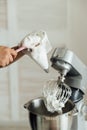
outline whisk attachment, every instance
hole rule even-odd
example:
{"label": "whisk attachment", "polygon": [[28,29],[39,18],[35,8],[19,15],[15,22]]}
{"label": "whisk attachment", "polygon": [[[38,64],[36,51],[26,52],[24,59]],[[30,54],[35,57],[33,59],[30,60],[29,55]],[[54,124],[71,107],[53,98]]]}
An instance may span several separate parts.
{"label": "whisk attachment", "polygon": [[45,83],[43,90],[44,102],[46,106],[46,107],[48,110],[48,111],[52,112],[57,111],[58,113],[62,113],[62,109],[65,105],[65,104],[68,100],[70,98],[72,91],[71,93],[71,88],[63,82],[60,81],[62,80],[57,79],[59,80],[50,80]]}

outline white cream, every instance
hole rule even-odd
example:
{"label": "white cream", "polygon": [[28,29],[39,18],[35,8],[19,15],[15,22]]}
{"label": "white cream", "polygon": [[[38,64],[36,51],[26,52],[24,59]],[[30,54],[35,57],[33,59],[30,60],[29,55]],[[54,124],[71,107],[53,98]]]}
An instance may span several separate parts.
{"label": "white cream", "polygon": [[54,93],[51,93],[51,89],[49,85],[49,92],[45,93],[46,92],[46,88],[45,87],[43,94],[44,92],[44,99],[46,107],[47,107],[48,111],[52,112],[59,111],[57,112],[62,112],[62,108],[65,106],[64,102],[60,101],[62,100],[57,99],[56,93],[57,95],[57,90],[55,89],[56,90],[52,92]]}
{"label": "white cream", "polygon": [[42,68],[47,70],[49,66],[48,64],[48,60],[46,50],[43,46],[39,46],[39,47],[34,49],[30,54],[29,52],[29,56],[37,62],[35,63],[38,63]]}
{"label": "white cream", "polygon": [[[71,91],[69,90],[68,86],[64,84],[65,88],[66,88],[68,89],[64,92],[67,93],[65,95],[63,94],[62,95],[61,97],[61,93],[63,93],[63,92],[62,91],[62,86],[61,89],[58,85],[58,81],[56,80],[50,80],[46,82],[44,88],[43,89],[43,93],[42,91],[43,95],[45,104],[48,110],[48,111],[53,112],[58,111],[56,112],[62,113],[62,108],[65,107],[65,104],[68,100],[71,95]],[[63,90],[64,91],[66,89]],[[67,91],[68,90],[70,91]]]}

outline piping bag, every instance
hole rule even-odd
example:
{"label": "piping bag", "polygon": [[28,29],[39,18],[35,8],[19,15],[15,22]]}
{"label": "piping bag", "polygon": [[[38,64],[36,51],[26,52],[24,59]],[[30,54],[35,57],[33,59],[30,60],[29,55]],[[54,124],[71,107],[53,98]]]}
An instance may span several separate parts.
{"label": "piping bag", "polygon": [[26,54],[30,57],[44,70],[46,71],[44,72],[49,72],[49,66],[48,61],[47,54],[51,51],[52,47],[48,39],[47,35],[45,31],[34,31],[36,32],[32,32],[26,36],[25,37],[19,44],[18,46],[20,47],[16,50],[17,52],[21,51]]}

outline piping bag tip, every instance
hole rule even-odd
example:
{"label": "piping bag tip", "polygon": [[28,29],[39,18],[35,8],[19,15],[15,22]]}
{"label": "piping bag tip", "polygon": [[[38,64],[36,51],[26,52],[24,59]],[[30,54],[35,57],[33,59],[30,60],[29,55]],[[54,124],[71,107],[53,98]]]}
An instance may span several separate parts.
{"label": "piping bag tip", "polygon": [[49,73],[49,67],[48,69],[44,69],[45,72],[48,73]]}

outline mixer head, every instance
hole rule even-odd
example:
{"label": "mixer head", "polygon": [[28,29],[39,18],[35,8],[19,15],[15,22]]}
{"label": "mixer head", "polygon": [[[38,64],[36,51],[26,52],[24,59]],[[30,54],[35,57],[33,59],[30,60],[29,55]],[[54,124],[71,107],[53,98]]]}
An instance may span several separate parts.
{"label": "mixer head", "polygon": [[[71,67],[71,65],[67,62],[61,59],[62,58],[61,53],[66,53],[65,52],[65,49],[64,52],[61,50],[60,51],[58,47],[58,49],[56,48],[53,53],[51,58],[52,66],[52,67],[58,71],[59,71],[60,74],[64,76],[66,76]],[[62,51],[63,52],[61,52],[61,51]]]}
{"label": "mixer head", "polygon": [[[61,75],[65,78],[65,83],[72,88],[76,88],[74,90],[76,89],[77,90],[82,90],[80,91],[85,92],[87,81],[87,68],[77,56],[71,51],[65,48],[56,48],[53,53],[50,60],[51,60],[52,63],[52,67],[57,70],[60,74]],[[75,94],[75,91],[74,92]]]}

